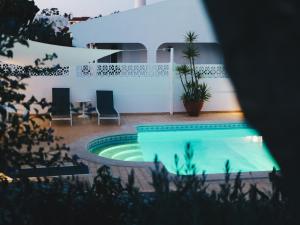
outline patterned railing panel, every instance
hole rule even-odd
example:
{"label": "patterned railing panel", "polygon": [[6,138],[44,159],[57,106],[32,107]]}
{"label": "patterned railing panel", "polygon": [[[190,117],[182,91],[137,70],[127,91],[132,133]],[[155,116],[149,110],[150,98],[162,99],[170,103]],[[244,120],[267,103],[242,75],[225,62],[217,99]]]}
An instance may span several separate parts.
{"label": "patterned railing panel", "polygon": [[[169,73],[169,64],[161,63],[163,64],[141,64],[137,63],[133,64],[125,63],[118,63],[114,64],[110,63],[104,63],[98,64],[85,65],[77,67],[77,75],[81,77],[90,77],[94,76],[101,77],[157,77],[167,77]],[[228,78],[225,70],[223,64],[198,64],[195,68],[203,74],[203,78]],[[31,73],[30,76],[66,76],[70,75],[70,67],[62,67],[52,72],[42,73]],[[11,71],[12,73],[16,72],[20,73],[24,72],[23,67],[15,65],[5,64],[0,64],[0,68],[7,72]],[[175,69],[177,65],[175,65],[174,68]]]}
{"label": "patterned railing panel", "polygon": [[[94,76],[101,77],[158,77],[167,77],[169,74],[169,64],[141,64],[137,63],[133,64],[125,63],[118,63],[114,64],[110,63],[100,63],[102,64],[85,65],[77,67],[77,75],[81,77],[90,77]],[[203,78],[226,78],[228,77],[222,64],[198,64],[195,68],[203,74]],[[177,65],[174,65],[174,72],[175,70]]]}
{"label": "patterned railing panel", "polygon": [[203,76],[203,78],[228,78],[227,74],[223,65],[221,64],[204,64],[200,65],[196,65],[196,69],[200,71]]}
{"label": "patterned railing panel", "polygon": [[87,65],[82,65],[84,66],[77,67],[77,75],[81,77],[90,77],[94,75],[93,68],[93,66]]}
{"label": "patterned railing panel", "polygon": [[[39,72],[32,72],[28,75],[33,76],[66,76],[70,75],[70,68],[68,67],[61,67],[57,69],[53,69],[50,73],[49,71],[45,72],[42,71],[38,73]],[[25,73],[24,68],[24,67],[16,65],[8,64],[0,64],[0,68],[6,73],[11,72],[13,76],[15,74],[20,74]]]}
{"label": "patterned railing panel", "polygon": [[77,74],[82,77],[98,76],[99,77],[116,77],[114,76],[123,77],[161,77],[168,76],[169,70],[169,64],[141,64],[137,63],[133,64],[124,63],[118,63],[114,64],[110,63],[103,63],[99,64],[89,65],[84,65],[79,67],[79,72],[77,69]]}
{"label": "patterned railing panel", "polygon": [[[197,71],[198,71],[202,74],[202,78],[210,79],[217,78],[228,78],[223,64],[199,64],[195,65]],[[180,65],[175,65],[178,66]]]}

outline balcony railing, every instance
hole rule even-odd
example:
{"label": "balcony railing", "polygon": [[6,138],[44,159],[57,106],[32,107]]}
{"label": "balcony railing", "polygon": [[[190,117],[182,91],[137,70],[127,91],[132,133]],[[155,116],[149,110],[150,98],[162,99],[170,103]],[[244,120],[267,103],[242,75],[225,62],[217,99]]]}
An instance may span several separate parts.
{"label": "balcony railing", "polygon": [[[96,64],[91,64],[87,65],[77,66],[76,71],[76,76],[85,78],[92,77],[135,77],[139,78],[144,77],[167,77],[169,74],[170,64],[166,63],[147,64],[133,63],[98,63]],[[222,64],[199,64],[195,67],[203,74],[203,78],[226,78],[228,77]],[[50,73],[31,73],[30,76],[71,76],[74,74],[71,71],[70,67],[62,67]],[[6,72],[10,72],[14,75],[14,72],[21,73],[23,69],[21,66],[5,64],[1,64],[0,67],[2,69]],[[173,72],[176,73],[175,67],[178,65],[174,64]]]}
{"label": "balcony railing", "polygon": [[[79,66],[77,69],[77,75],[83,77],[89,77],[93,76],[104,77],[114,77],[118,76],[125,77],[164,77],[169,75],[170,64],[165,63],[149,64],[141,64],[137,63],[133,64],[125,63],[114,63],[116,64],[108,63],[103,63],[99,64],[95,64]],[[195,68],[203,74],[203,78],[228,78],[224,68],[223,64],[198,64]],[[173,68],[175,73],[177,71]]]}

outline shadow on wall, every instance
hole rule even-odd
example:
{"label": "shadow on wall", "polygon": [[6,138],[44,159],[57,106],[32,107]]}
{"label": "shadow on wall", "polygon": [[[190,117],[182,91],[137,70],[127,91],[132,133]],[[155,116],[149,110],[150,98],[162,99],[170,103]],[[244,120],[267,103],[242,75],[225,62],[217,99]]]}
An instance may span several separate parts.
{"label": "shadow on wall", "polygon": [[[216,43],[195,43],[195,45],[199,51],[200,55],[196,59],[195,63],[198,64],[222,64],[224,63],[223,56],[220,45]],[[183,64],[188,63],[186,59],[183,56],[182,51],[185,49],[186,45],[185,43],[165,43],[161,45],[160,45],[157,51],[156,56],[157,63],[166,63],[170,62],[170,48],[174,48],[174,60],[176,64]]]}
{"label": "shadow on wall", "polygon": [[142,44],[138,43],[98,43],[94,44],[94,47],[98,49],[119,49],[124,51],[122,51],[114,54],[100,59],[96,62],[101,63],[147,63],[147,51],[146,47]]}

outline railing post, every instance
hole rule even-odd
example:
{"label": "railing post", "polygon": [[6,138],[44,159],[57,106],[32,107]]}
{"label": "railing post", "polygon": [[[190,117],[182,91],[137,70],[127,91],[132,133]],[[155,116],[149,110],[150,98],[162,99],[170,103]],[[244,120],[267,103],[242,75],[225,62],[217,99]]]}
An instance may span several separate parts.
{"label": "railing post", "polygon": [[173,115],[174,113],[173,109],[174,105],[174,73],[174,48],[170,48],[170,55],[169,72],[169,108],[170,106],[169,111],[170,115]]}

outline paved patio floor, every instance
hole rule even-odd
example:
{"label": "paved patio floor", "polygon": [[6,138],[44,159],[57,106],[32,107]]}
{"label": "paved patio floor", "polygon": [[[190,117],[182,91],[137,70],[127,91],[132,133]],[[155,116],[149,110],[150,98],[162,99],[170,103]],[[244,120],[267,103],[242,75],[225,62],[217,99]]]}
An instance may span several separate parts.
{"label": "paved patio floor", "polygon": [[81,138],[90,136],[94,136],[99,134],[99,136],[113,133],[130,132],[135,132],[135,126],[140,124],[144,124],[171,123],[189,122],[212,121],[243,121],[243,114],[239,112],[235,112],[231,113],[203,113],[198,117],[190,117],[185,114],[176,114],[172,116],[167,114],[139,114],[121,115],[121,126],[118,125],[116,120],[108,121],[102,121],[100,126],[97,125],[97,119],[94,115],[91,119],[82,119],[75,116],[73,117],[74,121],[72,127],[70,126],[68,121],[56,121],[52,123],[52,126],[55,130],[55,135],[64,137],[64,139],[66,144],[70,144],[75,141]]}

